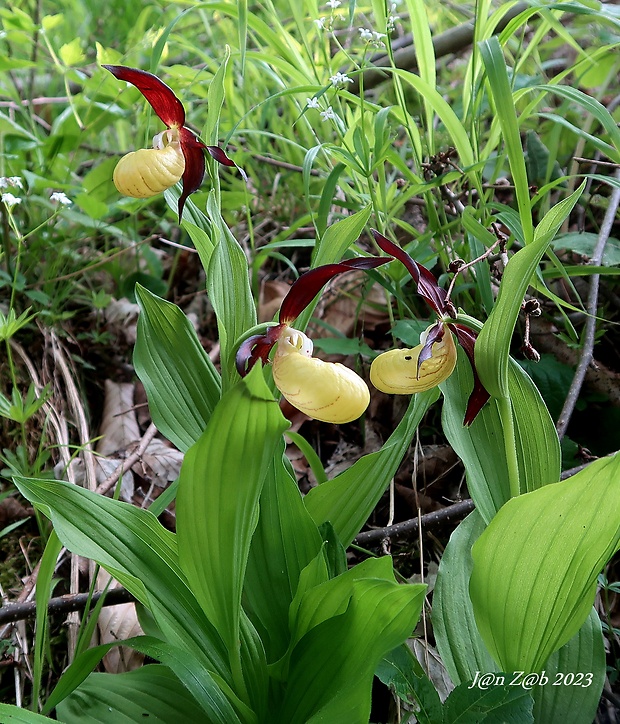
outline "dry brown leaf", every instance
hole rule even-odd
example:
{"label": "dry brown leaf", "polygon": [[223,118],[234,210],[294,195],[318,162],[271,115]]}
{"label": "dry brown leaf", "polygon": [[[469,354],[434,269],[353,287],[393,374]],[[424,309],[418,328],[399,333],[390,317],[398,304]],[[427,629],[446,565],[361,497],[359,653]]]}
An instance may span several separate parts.
{"label": "dry brown leaf", "polygon": [[[164,488],[178,477],[183,459],[183,455],[180,451],[159,439],[154,439],[149,445],[139,461],[135,463],[132,469],[135,473],[145,478],[150,482],[160,487]],[[131,455],[131,449],[127,452]]]}
{"label": "dry brown leaf", "polygon": [[[96,635],[99,639],[97,643],[104,644],[126,639],[144,634],[139,623],[134,603],[125,603],[102,608],[99,615]],[[102,660],[105,670],[110,673],[120,673],[139,668],[144,663],[144,655],[128,647],[118,646],[111,649]],[[104,569],[100,569],[97,578],[97,586],[100,591],[104,589],[111,577]],[[112,580],[109,589],[121,586],[116,580]]]}
{"label": "dry brown leaf", "polygon": [[121,450],[125,450],[141,437],[134,409],[134,385],[130,383],[117,383],[105,379],[105,394],[103,416],[100,429],[100,439],[97,444],[96,450],[100,455],[108,456]]}
{"label": "dry brown leaf", "polygon": [[128,345],[132,345],[136,342],[137,328],[137,321],[140,311],[139,304],[130,302],[126,297],[118,300],[114,299],[110,302],[104,311],[105,318],[110,332],[116,336],[125,339]]}
{"label": "dry brown leaf", "polygon": [[[115,472],[124,461],[119,458],[104,458],[95,456],[95,462],[94,460],[96,484],[100,485],[108,479],[111,474]],[[130,469],[123,473],[121,485],[120,499],[128,502],[132,501],[134,493],[134,477]],[[79,486],[84,487],[85,483],[85,469],[83,460],[79,459],[74,459],[69,465],[73,481]],[[64,465],[60,464],[54,468],[54,472],[57,479],[66,479]]]}
{"label": "dry brown leaf", "polygon": [[258,309],[258,322],[265,322],[271,321],[276,313],[279,309],[283,299],[290,289],[290,285],[282,281],[274,280],[269,280],[262,283],[260,289]]}
{"label": "dry brown leaf", "polygon": [[412,651],[434,685],[442,701],[446,699],[454,687],[449,675],[436,650],[431,646],[425,643],[423,639],[419,638],[411,639],[407,642]]}

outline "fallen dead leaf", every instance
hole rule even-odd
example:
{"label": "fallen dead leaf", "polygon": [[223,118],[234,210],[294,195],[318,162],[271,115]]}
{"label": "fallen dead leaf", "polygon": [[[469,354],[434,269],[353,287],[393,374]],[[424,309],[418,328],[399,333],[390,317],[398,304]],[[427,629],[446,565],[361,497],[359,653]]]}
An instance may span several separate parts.
{"label": "fallen dead leaf", "polygon": [[[97,633],[98,641],[94,641],[92,645],[110,643],[136,636],[143,635],[143,631],[139,623],[134,602],[130,602],[102,608],[99,614],[97,626]],[[144,663],[144,655],[128,647],[122,646],[112,647],[102,660],[105,670],[110,673],[120,673],[139,668]],[[111,579],[110,589],[120,587],[119,583],[111,577],[107,571],[100,569],[97,578],[97,588],[102,591]]]}

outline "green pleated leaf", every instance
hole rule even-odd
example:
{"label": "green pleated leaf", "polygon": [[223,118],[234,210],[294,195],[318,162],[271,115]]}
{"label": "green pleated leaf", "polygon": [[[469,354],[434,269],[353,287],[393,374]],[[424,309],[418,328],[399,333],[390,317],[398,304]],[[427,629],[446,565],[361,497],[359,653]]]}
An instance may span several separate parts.
{"label": "green pleated leaf", "polygon": [[166,638],[193,651],[200,661],[226,680],[230,680],[227,656],[221,639],[198,605],[179,566],[176,537],[165,529],[151,513],[128,504],[101,496],[65,482],[44,479],[24,478],[15,476],[14,482],[22,494],[51,518],[55,531],[65,547],[73,552],[96,561],[133,594],[152,614],[158,626]]}
{"label": "green pleated leaf", "polygon": [[181,471],[176,506],[179,562],[198,601],[232,652],[238,647],[242,588],[252,534],[257,524],[259,497],[278,443],[288,425],[264,380],[262,368],[257,365],[247,377],[225,394],[215,410],[203,436],[186,454]]}
{"label": "green pleated leaf", "polygon": [[[202,710],[202,715],[196,720],[202,720],[205,713],[212,724],[238,724],[254,722],[254,715],[235,695],[227,684],[218,676],[205,668],[195,655],[189,650],[150,636],[139,636],[125,640],[97,646],[87,650],[77,656],[71,665],[65,670],[45,705],[44,712],[48,712],[55,708],[81,686],[95,667],[112,648],[121,645],[129,647],[163,663],[175,676],[185,698],[191,697]],[[108,722],[105,717],[102,722]]]}
{"label": "green pleated leaf", "polygon": [[535,721],[547,724],[591,724],[594,720],[606,676],[606,666],[605,647],[600,620],[596,611],[592,609],[586,621],[579,631],[572,639],[549,658],[544,670],[549,682],[533,690]]}
{"label": "green pleated leaf", "polygon": [[478,414],[469,428],[463,425],[465,411],[473,383],[473,377],[470,363],[464,353],[459,349],[456,368],[452,374],[441,386],[444,397],[442,412],[442,427],[448,441],[464,464],[469,493],[484,521],[488,522],[510,497],[510,489],[501,422],[495,401],[491,398]]}
{"label": "green pleated leaf", "polygon": [[382,579],[388,581],[395,581],[392,560],[390,556],[383,556],[375,559],[368,559],[348,570],[339,576],[310,587],[304,582],[295,598],[290,611],[290,627],[292,634],[292,645],[296,644],[310,630],[331,617],[339,615],[347,609],[355,581],[369,579]]}
{"label": "green pleated leaf", "polygon": [[224,391],[228,389],[239,379],[235,366],[235,353],[234,344],[246,331],[256,325],[256,310],[250,286],[248,263],[244,252],[224,222],[217,205],[215,194],[211,192],[207,204],[207,210],[213,225],[213,237],[216,242],[216,246],[210,257],[207,273],[207,291],[217,317],[219,338],[221,349],[222,382]]}
{"label": "green pleated leaf", "polygon": [[136,670],[118,674],[92,673],[72,694],[59,704],[56,710],[60,720],[66,724],[96,724],[107,721],[141,721],[148,720],[149,724],[168,724],[173,721],[183,724],[194,724],[204,718],[204,712],[168,668],[159,664],[145,666]]}
{"label": "green pleated leaf", "polygon": [[485,689],[465,683],[455,688],[445,702],[443,724],[476,724],[480,722],[508,724],[530,724],[535,721],[532,714],[533,704],[531,692],[517,686],[512,686],[508,683],[494,685]]}
{"label": "green pleated leaf", "polygon": [[376,676],[402,700],[415,707],[416,717],[418,724],[436,724],[443,721],[443,707],[438,693],[435,687],[423,670],[412,651],[407,644],[403,644],[385,655],[380,662],[375,672]]}
{"label": "green pleated leaf", "polygon": [[318,554],[323,544],[321,536],[305,507],[296,481],[284,460],[284,443],[282,439],[277,448],[260,496],[258,524],[252,538],[245,577],[244,598],[248,605],[248,613],[259,631],[265,647],[268,663],[277,660],[285,653],[290,641],[289,620],[289,609],[296,592],[301,572]]}
{"label": "green pleated leaf", "polygon": [[[321,722],[368,722],[370,711],[370,697],[374,672],[380,660],[386,653],[405,641],[418,621],[426,587],[422,585],[400,585],[393,581],[363,578],[351,581],[350,592],[340,603],[343,612],[325,619],[312,628],[296,645],[291,656],[287,690],[279,716],[274,720],[281,724],[317,724]],[[324,586],[332,584],[339,579],[333,579]]]}
{"label": "green pleated leaf", "polygon": [[305,505],[317,526],[329,520],[341,542],[345,547],[351,543],[366,521],[394,475],[410,444],[416,429],[425,413],[438,396],[438,391],[435,389],[413,396],[402,420],[389,438],[379,451],[364,456],[345,471],[334,478],[312,489],[304,498]]}
{"label": "green pleated leaf", "polygon": [[543,668],[549,656],[572,638],[583,624],[592,606],[596,589],[596,578],[605,563],[620,546],[620,454],[613,457],[598,460],[568,480],[541,488],[507,501],[472,548],[474,566],[469,586],[478,628],[491,654],[505,671],[537,671]]}
{"label": "green pleated leaf", "polygon": [[136,294],[141,310],[137,330],[137,338],[133,358],[136,372],[144,385],[147,394],[151,416],[159,431],[175,444],[181,451],[185,451],[200,437],[220,397],[221,385],[219,374],[201,344],[191,323],[177,306],[157,297],[140,285],[136,285]]}
{"label": "green pleated leaf", "polygon": [[473,511],[453,532],[442,556],[433,595],[432,620],[437,647],[442,661],[455,684],[471,681],[475,678],[476,672],[487,672],[499,671],[497,666],[490,655],[480,635],[474,616],[473,606],[469,596],[469,583],[473,566],[471,547],[485,529],[484,520],[478,511]]}
{"label": "green pleated leaf", "polygon": [[46,717],[26,709],[21,708],[13,705],[0,703],[0,721],[6,722],[6,724],[48,724],[57,720]]}
{"label": "green pleated leaf", "polygon": [[[207,121],[204,130],[203,137],[208,145],[218,145],[219,141],[219,123],[225,96],[225,80],[227,68],[231,53],[230,47],[226,45],[222,50],[221,56],[223,56],[221,64],[211,80],[209,86],[207,99],[208,103]],[[240,27],[247,20],[247,16],[243,18],[243,11],[248,9],[246,3],[240,3],[236,5],[239,12],[238,21]]]}
{"label": "green pleated leaf", "polygon": [[[510,483],[503,436],[503,427],[496,401],[492,397],[469,427],[463,426],[463,419],[473,381],[470,364],[460,349],[455,372],[440,386],[445,397],[442,412],[442,426],[449,442],[463,462],[465,467],[469,492],[484,520],[488,523],[505,502],[510,499]],[[508,386],[515,429],[515,441],[521,488],[524,493],[557,481],[561,471],[561,454],[557,432],[546,406],[537,388],[527,374],[513,359],[508,360]]]}
{"label": "green pleated leaf", "polygon": [[370,216],[372,209],[370,205],[366,208],[331,225],[317,244],[313,256],[312,267],[339,262],[346,251],[360,236]]}
{"label": "green pleated leaf", "polygon": [[490,394],[496,397],[505,397],[509,396],[508,379],[508,361],[511,339],[524,296],[540,260],[563,222],[568,216],[581,195],[585,185],[585,180],[580,187],[568,197],[549,210],[536,228],[532,242],[517,252],[508,262],[501,283],[496,303],[476,342],[475,349],[476,366],[480,379]]}
{"label": "green pleated leaf", "polygon": [[[484,522],[475,510],[454,531],[442,557],[433,596],[432,622],[438,649],[442,660],[455,684],[470,685],[478,673],[482,674],[501,671],[487,650],[478,630],[469,593],[469,582],[473,565],[471,548],[485,528]],[[593,720],[605,676],[605,661],[603,641],[598,616],[593,611],[580,630],[567,644],[551,655],[544,668],[549,681],[544,687],[533,689],[535,721],[547,724],[589,724]],[[558,673],[592,672],[591,686],[553,686]],[[582,683],[589,680],[584,677]]]}

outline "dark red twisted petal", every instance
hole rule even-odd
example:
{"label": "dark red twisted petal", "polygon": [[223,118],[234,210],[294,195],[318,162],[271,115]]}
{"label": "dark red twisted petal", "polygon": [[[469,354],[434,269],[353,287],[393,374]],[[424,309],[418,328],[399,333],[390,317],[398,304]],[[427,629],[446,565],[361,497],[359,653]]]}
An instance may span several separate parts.
{"label": "dark red twisted petal", "polygon": [[459,342],[466,353],[471,365],[474,381],[474,386],[469,398],[463,424],[467,426],[471,425],[477,415],[489,399],[490,395],[481,382],[478,376],[475,364],[474,353],[474,349],[477,333],[465,326],[458,324],[448,324],[449,329],[456,335]]}
{"label": "dark red twisted petal", "polygon": [[285,325],[279,324],[269,328],[264,334],[254,335],[245,340],[239,347],[237,352],[235,361],[237,370],[241,377],[245,376],[260,359],[265,365],[268,360],[269,353],[276,342],[277,342],[282,330]]}
{"label": "dark red twisted petal", "polygon": [[244,170],[239,167],[233,160],[229,158],[223,150],[217,146],[205,146],[208,153],[219,163],[225,166],[237,168],[244,180],[247,182],[248,178]]}
{"label": "dark red twisted petal", "polygon": [[204,152],[205,146],[196,136],[193,132],[183,126],[179,131],[179,137],[181,148],[185,161],[185,168],[182,177],[182,193],[178,202],[179,223],[181,220],[182,214],[185,203],[190,194],[196,191],[202,184],[205,172],[205,159]]}
{"label": "dark red twisted petal", "polygon": [[294,282],[282,303],[280,310],[280,322],[286,324],[293,322],[310,303],[326,283],[339,274],[354,270],[369,270],[391,261],[389,257],[361,257],[332,264],[324,265],[311,270],[303,274]]}
{"label": "dark red twisted petal", "polygon": [[438,285],[436,277],[428,269],[414,260],[402,249],[377,231],[371,231],[379,247],[384,251],[399,260],[406,267],[417,287],[417,292],[440,317],[446,313],[446,291]]}
{"label": "dark red twisted petal", "polygon": [[432,354],[432,345],[442,339],[445,333],[445,328],[443,322],[437,322],[429,332],[418,357],[416,377],[419,379],[419,374],[420,368],[423,362],[431,358]]}
{"label": "dark red twisted petal", "polygon": [[168,128],[175,127],[181,128],[185,123],[185,112],[181,101],[177,98],[172,89],[151,73],[141,70],[119,65],[102,65],[118,79],[131,83],[139,90],[150,104],[157,115]]}
{"label": "dark red twisted petal", "polygon": [[230,159],[222,149],[217,146],[206,146],[205,148],[212,157],[219,163],[226,166],[232,167],[236,167],[235,162]]}

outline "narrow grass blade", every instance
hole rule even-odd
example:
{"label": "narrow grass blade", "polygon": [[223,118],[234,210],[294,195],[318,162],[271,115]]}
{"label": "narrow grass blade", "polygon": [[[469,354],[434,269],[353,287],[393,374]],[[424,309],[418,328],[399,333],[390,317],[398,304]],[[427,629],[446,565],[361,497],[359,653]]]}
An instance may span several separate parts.
{"label": "narrow grass blade", "polygon": [[493,36],[479,44],[482,57],[486,70],[494,106],[501,128],[510,166],[512,178],[515,189],[517,204],[526,244],[532,240],[534,233],[530,204],[529,188],[526,169],[517,116],[510,84],[502,51],[497,37]]}

